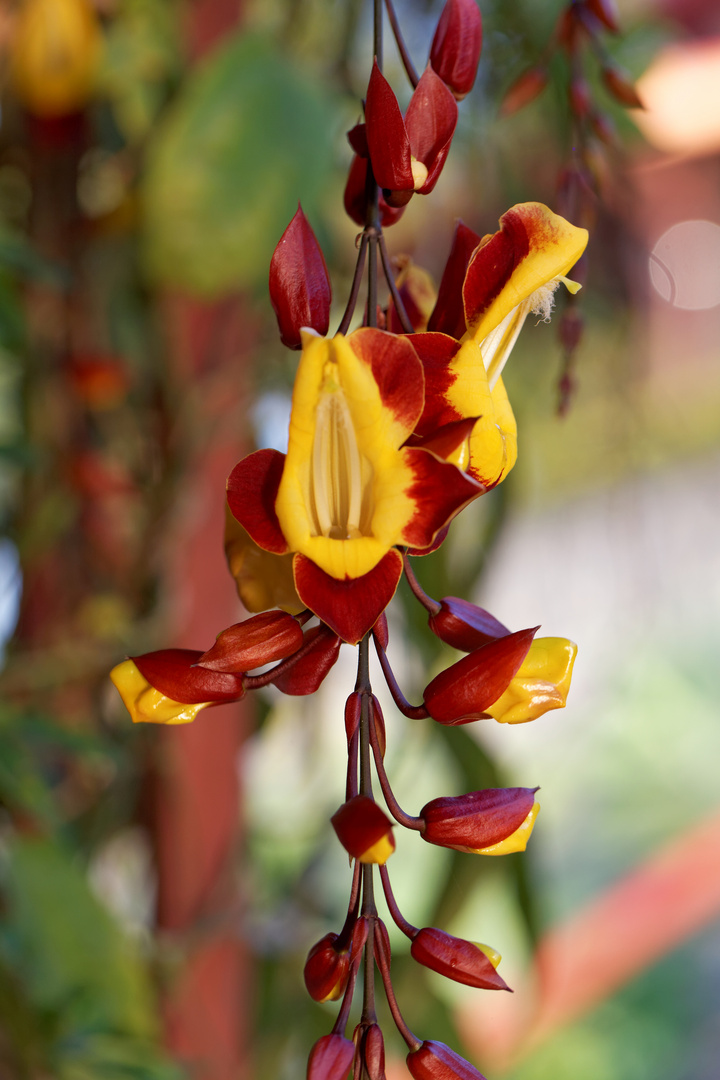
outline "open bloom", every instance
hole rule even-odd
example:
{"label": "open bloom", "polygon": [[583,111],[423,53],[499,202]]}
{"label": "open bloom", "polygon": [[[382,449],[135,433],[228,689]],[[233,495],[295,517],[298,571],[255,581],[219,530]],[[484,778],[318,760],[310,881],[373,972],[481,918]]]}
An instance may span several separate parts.
{"label": "open bloom", "polygon": [[295,382],[287,456],[272,450],[258,451],[236,465],[228,480],[228,504],[233,514],[260,548],[280,556],[293,551],[294,580],[299,599],[346,641],[354,644],[368,631],[392,598],[403,568],[396,544],[426,551],[452,516],[483,489],[460,469],[424,449],[403,445],[417,424],[423,408],[424,384],[422,366],[409,340],[371,328],[365,328],[327,340],[309,332],[303,333],[303,350]]}
{"label": "open bloom", "polygon": [[588,240],[587,230],[577,228],[539,203],[518,204],[501,217],[499,232],[481,239],[464,226],[458,227],[438,293],[438,301],[428,324],[429,333],[411,337],[425,369],[426,387],[424,411],[416,430],[416,445],[437,448],[442,435],[469,418],[475,422],[467,429],[457,429],[461,438],[452,440],[445,458],[463,468],[486,487],[497,485],[513,467],[517,456],[517,428],[501,374],[526,318],[532,313],[543,319],[549,318],[555,290],[562,281],[573,293],[580,287],[565,276],[580,257]]}
{"label": "open bloom", "polygon": [[533,641],[525,658],[503,694],[491,705],[487,707],[487,713],[499,722],[512,724],[528,722],[553,709],[562,708],[566,705],[577,647],[573,642],[563,638],[540,638]]}

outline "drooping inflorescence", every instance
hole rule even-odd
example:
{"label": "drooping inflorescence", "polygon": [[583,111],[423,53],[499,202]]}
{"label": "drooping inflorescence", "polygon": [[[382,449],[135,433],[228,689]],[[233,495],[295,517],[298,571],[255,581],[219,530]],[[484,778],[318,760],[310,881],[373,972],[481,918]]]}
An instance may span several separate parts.
{"label": "drooping inflorescence", "polygon": [[[455,131],[457,103],[473,85],[481,44],[480,15],[475,0],[448,0],[438,25],[425,72],[418,78],[402,43],[392,5],[387,5],[414,92],[404,117],[376,54],[367,89],[364,120],[348,134],[353,151],[344,206],[361,228],[354,285],[338,333],[328,338],[331,290],[325,259],[300,207],[274,251],[269,290],[284,344],[301,352],[294,387],[287,454],[262,448],[240,462],[228,478],[227,498],[232,517],[225,542],[230,568],[250,618],[221,632],[209,650],[166,649],[125,660],[111,674],[134,721],[188,723],[207,707],[239,699],[250,690],[270,684],[289,696],[313,694],[335,663],[342,643],[358,646],[358,674],[344,711],[348,753],[345,801],[331,819],[336,835],[354,863],[347,917],[339,933],[328,933],[308,953],[304,979],[312,999],[342,1001],[333,1030],[312,1047],[308,1080],[384,1077],[384,1044],[375,1004],[376,970],[395,1023],[408,1046],[407,1066],[415,1080],[472,1080],[481,1074],[447,1045],[417,1038],[404,1021],[393,990],[389,936],[375,904],[376,866],[390,916],[410,941],[415,961],[461,983],[484,989],[506,989],[494,950],[431,927],[414,927],[397,908],[386,863],[395,849],[395,825],[415,831],[429,844],[491,856],[525,849],[538,812],[534,788],[488,789],[430,800],[415,816],[399,806],[384,766],[386,724],[368,675],[371,639],[394,702],[401,714],[450,726],[486,719],[515,725],[565,705],[576,647],[564,638],[535,638],[537,627],[512,632],[484,609],[460,597],[431,598],[418,583],[411,563],[438,548],[461,509],[503,481],[517,459],[517,429],[501,373],[528,313],[548,317],[556,287],[578,288],[566,275],[584,250],[588,235],[537,202],[515,206],[502,216],[499,231],[483,238],[459,222],[434,303],[427,276],[403,266],[396,278],[382,236],[416,194],[430,194],[442,170]],[[407,701],[388,660],[387,608],[403,575],[428,616],[429,631],[465,655],[430,681],[418,705]],[[363,982],[363,1008],[352,1039],[347,1033],[356,982]],[[368,281],[364,317],[350,331],[365,268]],[[377,298],[381,267],[390,293],[385,308]],[[372,776],[376,777],[386,808],[376,801]]]}

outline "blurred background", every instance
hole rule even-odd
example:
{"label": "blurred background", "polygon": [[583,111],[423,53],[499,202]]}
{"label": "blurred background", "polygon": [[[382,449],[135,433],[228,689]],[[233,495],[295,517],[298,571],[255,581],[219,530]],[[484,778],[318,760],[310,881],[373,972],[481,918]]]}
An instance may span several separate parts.
{"label": "blurred background", "polygon": [[[269,259],[299,200],[325,250],[339,322],[354,266],[356,227],[341,209],[350,152],[343,133],[357,121],[370,63],[370,9],[361,0],[5,0],[0,7],[0,620],[4,653],[0,710],[0,1076],[5,1080],[286,1080],[303,1075],[310,1044],[333,1025],[334,1009],[307,1000],[301,969],[309,945],[342,923],[349,889],[347,862],[327,824],[344,793],[343,705],[355,664],[349,648],[313,700],[262,692],[246,705],[215,708],[184,729],[134,729],[106,675],[123,656],[169,645],[208,648],[218,631],[243,616],[223,554],[225,475],[254,445],[283,447],[296,357],[281,346],[266,291]],[[527,324],[505,375],[520,431],[520,460],[508,480],[462,515],[439,553],[416,564],[428,592],[472,597],[513,629],[542,622],[542,633],[572,637],[581,646],[568,708],[516,728],[481,723],[453,730],[400,720],[388,702],[388,772],[409,811],[438,795],[503,784],[540,785],[541,816],[527,854],[480,862],[400,836],[390,870],[402,911],[415,925],[432,924],[499,949],[514,996],[467,991],[419,969],[393,937],[397,998],[414,1031],[458,1045],[489,1076],[529,1080],[717,1080],[720,1055],[720,730],[716,708],[720,613],[720,10],[713,0],[624,0],[617,34],[611,0],[587,1],[597,26],[572,64],[553,36],[562,2],[482,0],[485,40],[478,84],[462,106],[452,154],[430,202],[416,198],[386,237],[391,254],[407,254],[439,281],[457,216],[483,234],[513,202],[541,200],[592,231],[578,302],[558,308],[551,326]],[[404,592],[392,607],[390,655],[410,698],[448,661]],[[409,49],[421,68],[442,4],[426,0],[397,5]],[[408,1077],[387,1017],[389,1080]],[[386,72],[402,100],[403,71],[388,39]]]}

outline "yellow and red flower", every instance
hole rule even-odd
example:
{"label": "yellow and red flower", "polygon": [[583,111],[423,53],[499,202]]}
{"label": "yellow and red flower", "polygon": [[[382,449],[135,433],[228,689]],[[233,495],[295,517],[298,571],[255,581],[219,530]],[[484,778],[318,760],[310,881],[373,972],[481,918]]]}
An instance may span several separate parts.
{"label": "yellow and red flower", "polygon": [[431,547],[437,534],[461,508],[483,491],[481,487],[459,468],[425,449],[404,445],[420,420],[424,402],[423,368],[409,340],[366,327],[349,335],[328,339],[304,332],[302,354],[295,382],[287,456],[272,450],[259,450],[236,465],[228,480],[228,504],[233,514],[259,547],[280,556],[292,551],[295,587],[301,600],[346,642],[355,643],[370,629],[393,596],[403,568],[397,545],[423,551]]}

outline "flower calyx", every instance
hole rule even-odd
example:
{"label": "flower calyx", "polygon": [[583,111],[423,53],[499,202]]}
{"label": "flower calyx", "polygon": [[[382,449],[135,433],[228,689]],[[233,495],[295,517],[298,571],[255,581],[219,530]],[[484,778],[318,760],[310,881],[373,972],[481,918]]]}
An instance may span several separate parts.
{"label": "flower calyx", "polygon": [[301,330],[307,327],[324,336],[328,331],[332,293],[331,286],[323,254],[313,231],[299,204],[298,209],[274,250],[270,265],[269,286],[271,302],[276,315],[283,344],[294,350],[302,347]]}

